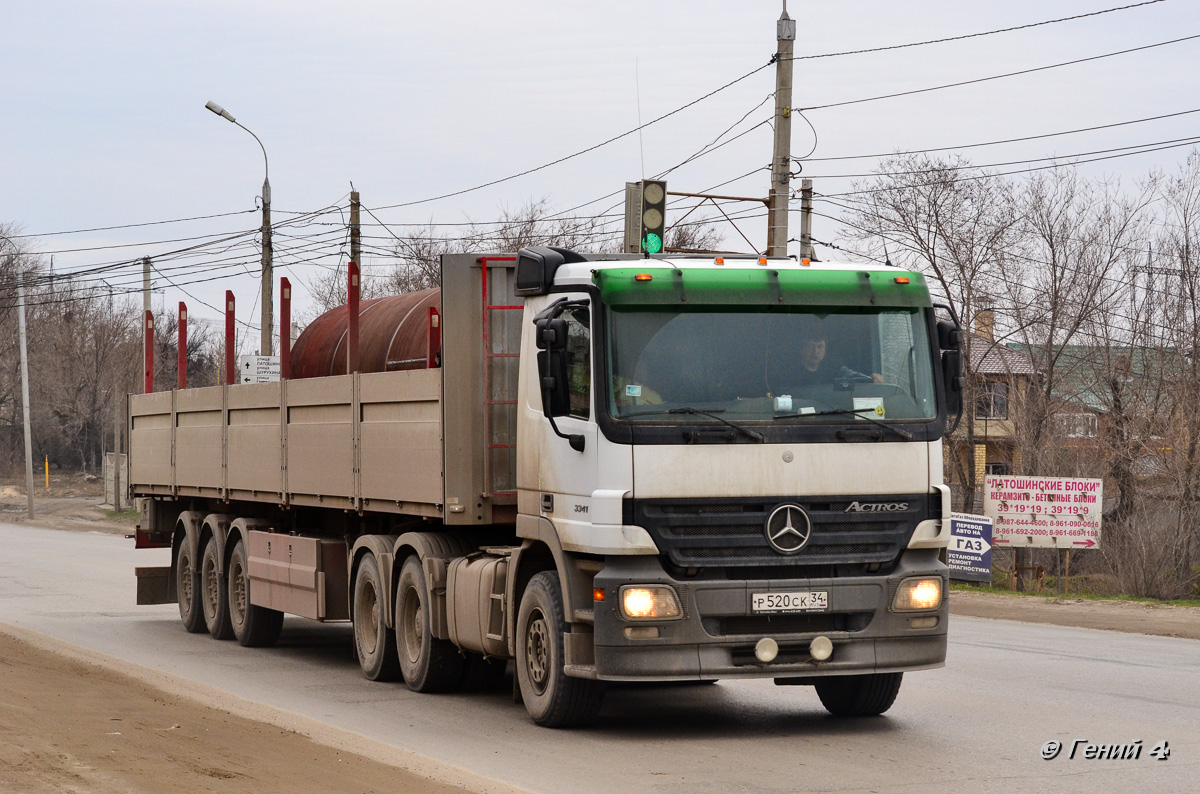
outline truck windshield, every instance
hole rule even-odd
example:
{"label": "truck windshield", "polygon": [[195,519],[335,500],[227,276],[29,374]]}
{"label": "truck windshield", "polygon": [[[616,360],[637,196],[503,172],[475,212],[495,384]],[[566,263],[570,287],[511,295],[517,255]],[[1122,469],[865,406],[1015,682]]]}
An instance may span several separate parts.
{"label": "truck windshield", "polygon": [[608,394],[610,413],[614,418],[662,424],[665,415],[683,423],[703,420],[695,411],[719,412],[726,420],[810,423],[839,423],[861,421],[860,416],[883,422],[931,420],[937,415],[930,347],[924,314],[918,309],[736,307],[729,311],[706,305],[695,310],[630,307],[609,307],[607,318],[608,354],[612,382]]}

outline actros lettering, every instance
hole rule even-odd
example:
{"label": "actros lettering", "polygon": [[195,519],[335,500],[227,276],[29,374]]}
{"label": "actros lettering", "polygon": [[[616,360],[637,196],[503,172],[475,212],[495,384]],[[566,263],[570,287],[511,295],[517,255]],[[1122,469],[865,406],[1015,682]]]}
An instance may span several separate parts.
{"label": "actros lettering", "polygon": [[850,504],[844,512],[889,512],[904,511],[909,508],[909,503],[862,503],[855,501]]}

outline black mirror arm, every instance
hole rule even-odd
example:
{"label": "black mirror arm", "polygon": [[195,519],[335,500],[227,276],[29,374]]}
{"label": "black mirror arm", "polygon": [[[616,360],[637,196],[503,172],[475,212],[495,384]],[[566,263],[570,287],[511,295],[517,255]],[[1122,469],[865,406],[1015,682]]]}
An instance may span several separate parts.
{"label": "black mirror arm", "polygon": [[[554,432],[558,437],[567,439],[571,448],[582,453],[585,447],[585,437],[580,434],[565,434],[558,428],[553,415],[545,413]],[[550,393],[550,389],[543,389],[543,400],[545,405],[549,405]]]}

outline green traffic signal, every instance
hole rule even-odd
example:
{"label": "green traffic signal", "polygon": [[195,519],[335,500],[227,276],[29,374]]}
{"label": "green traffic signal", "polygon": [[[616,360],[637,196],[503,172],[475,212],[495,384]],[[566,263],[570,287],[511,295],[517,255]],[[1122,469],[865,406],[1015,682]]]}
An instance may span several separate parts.
{"label": "green traffic signal", "polygon": [[648,233],[642,241],[642,246],[643,252],[650,254],[656,254],[661,252],[663,248],[663,242],[661,237],[655,233]]}

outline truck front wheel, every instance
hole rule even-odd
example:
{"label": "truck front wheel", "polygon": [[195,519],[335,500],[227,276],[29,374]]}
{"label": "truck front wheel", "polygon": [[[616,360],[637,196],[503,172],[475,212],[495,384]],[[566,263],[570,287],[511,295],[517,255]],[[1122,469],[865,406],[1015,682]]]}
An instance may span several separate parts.
{"label": "truck front wheel", "polygon": [[216,538],[210,536],[206,544],[201,558],[200,573],[200,590],[205,624],[210,634],[214,639],[227,640],[234,637],[228,606],[228,589],[220,571]]}
{"label": "truck front wheel", "polygon": [[885,712],[893,705],[901,685],[903,673],[885,673],[879,674],[836,676],[815,680],[815,689],[824,707],[833,715],[848,717],[877,716]]}
{"label": "truck front wheel", "polygon": [[604,686],[602,682],[567,676],[564,670],[564,636],[567,629],[559,579],[556,572],[542,572],[532,578],[526,588],[518,611],[516,645],[516,674],[523,700],[530,715],[537,724],[553,728],[584,725],[594,720],[602,705]]}
{"label": "truck front wheel", "polygon": [[376,681],[396,681],[400,673],[393,631],[386,624],[384,612],[387,597],[376,558],[369,554],[360,563],[354,585],[353,600],[353,630],[356,649],[362,671],[368,679]]}
{"label": "truck front wheel", "polygon": [[244,541],[238,540],[231,555],[227,579],[228,590],[227,601],[233,633],[241,645],[247,647],[267,647],[276,644],[282,629],[284,614],[279,611],[251,604],[249,596],[250,583],[248,575],[247,556]]}
{"label": "truck front wheel", "polygon": [[176,560],[176,577],[177,595],[180,617],[184,627],[189,633],[199,633],[206,629],[201,600],[201,593],[196,560],[186,536],[179,548]]}
{"label": "truck front wheel", "polygon": [[398,584],[396,600],[396,640],[401,669],[408,688],[418,692],[444,692],[456,689],[462,678],[465,659],[451,642],[434,637],[432,633],[429,598],[425,577],[418,556],[409,556],[403,564]]}

